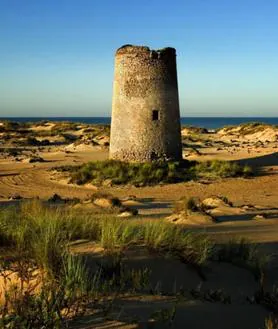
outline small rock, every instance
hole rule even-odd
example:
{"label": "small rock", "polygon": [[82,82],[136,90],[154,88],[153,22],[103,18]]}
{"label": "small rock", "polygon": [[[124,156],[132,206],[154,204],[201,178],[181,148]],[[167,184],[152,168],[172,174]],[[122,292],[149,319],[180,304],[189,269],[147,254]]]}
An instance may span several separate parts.
{"label": "small rock", "polygon": [[202,201],[202,205],[207,209],[213,209],[222,206],[230,206],[230,205],[227,201],[222,198],[218,197],[211,197],[207,198]]}
{"label": "small rock", "polygon": [[119,213],[118,217],[129,217],[138,215],[138,209],[126,207],[123,207],[120,211],[120,215]]}
{"label": "small rock", "polygon": [[114,205],[113,200],[108,198],[95,198],[97,199],[93,200],[93,203],[98,206],[104,208],[112,208]]}
{"label": "small rock", "polygon": [[120,217],[126,217],[124,218],[129,217],[135,216],[133,215],[135,214],[131,211],[125,211],[121,213],[117,216]]}
{"label": "small rock", "polygon": [[128,211],[127,211],[121,213],[117,216],[120,217],[130,217],[134,215],[130,212]]}
{"label": "small rock", "polygon": [[252,218],[256,220],[261,219],[265,219],[267,218],[263,215],[259,215],[259,214],[255,216]]}

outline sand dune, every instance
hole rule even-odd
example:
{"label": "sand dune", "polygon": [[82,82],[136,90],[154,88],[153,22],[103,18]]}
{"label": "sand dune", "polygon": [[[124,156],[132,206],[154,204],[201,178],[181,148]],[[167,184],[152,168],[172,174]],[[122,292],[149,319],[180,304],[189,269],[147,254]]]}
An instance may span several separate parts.
{"label": "sand dune", "polygon": [[[270,286],[277,282],[278,190],[277,128],[268,126],[254,131],[246,131],[243,127],[225,128],[215,133],[197,129],[183,129],[183,153],[187,159],[202,161],[212,159],[236,160],[253,165],[256,170],[255,176],[251,178],[228,178],[211,181],[204,180],[152,186],[136,187],[131,185],[121,186],[101,186],[68,184],[69,178],[66,174],[55,171],[55,167],[66,165],[78,165],[91,161],[108,159],[108,153],[109,131],[97,130],[96,135],[94,129],[87,126],[69,127],[60,135],[53,135],[54,123],[29,127],[39,141],[49,138],[52,142],[59,139],[60,144],[47,146],[22,144],[22,141],[29,142],[27,138],[15,132],[12,138],[5,140],[6,132],[2,133],[2,141],[0,157],[0,205],[17,204],[21,199],[38,198],[46,200],[55,193],[64,198],[77,198],[81,200],[77,207],[95,210],[95,206],[85,206],[84,200],[88,199],[97,191],[114,195],[123,200],[123,204],[139,211],[138,220],[167,220],[198,232],[205,232],[217,243],[227,242],[232,238],[242,236],[260,244],[260,248],[274,255],[267,273]],[[136,328],[125,319],[131,319],[136,315],[142,328],[146,325],[154,311],[164,308],[177,307],[175,327],[203,328],[204,326],[221,329],[240,328],[244,321],[244,328],[263,328],[264,320],[268,313],[265,309],[257,305],[246,302],[246,296],[252,294],[257,286],[250,272],[230,264],[214,264],[207,273],[207,281],[203,281],[197,273],[177,261],[147,254],[143,251],[130,249],[125,256],[125,263],[136,266],[151,266],[153,282],[161,281],[164,290],[169,292],[182,286],[187,289],[187,300],[179,303],[173,298],[158,296],[156,303],[153,296],[136,296],[116,301],[115,306],[122,310],[122,317],[97,324],[86,328],[109,328],[113,327]],[[204,199],[219,196],[228,198],[234,205],[230,206],[221,202],[204,213],[173,214],[174,203],[185,195]],[[208,301],[204,297],[208,290],[222,289],[232,296],[232,304],[228,305]],[[85,242],[75,247],[75,253],[83,253],[90,257],[96,257],[96,250]],[[193,298],[189,291],[201,286],[202,298]],[[61,136],[67,133],[77,136],[77,142]],[[30,157],[40,157],[45,161],[29,163]],[[221,319],[225,318],[224,323],[218,320],[221,312]]]}

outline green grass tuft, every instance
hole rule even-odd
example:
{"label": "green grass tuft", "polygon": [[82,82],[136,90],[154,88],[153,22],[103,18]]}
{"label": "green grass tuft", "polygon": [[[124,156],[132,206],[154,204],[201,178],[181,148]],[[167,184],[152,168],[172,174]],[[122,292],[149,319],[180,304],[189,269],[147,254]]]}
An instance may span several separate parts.
{"label": "green grass tuft", "polygon": [[100,185],[104,183],[108,180],[111,184],[115,185],[132,184],[136,186],[140,186],[153,185],[161,183],[174,183],[203,178],[205,177],[214,179],[218,178],[237,177],[248,177],[252,175],[252,169],[248,166],[242,166],[235,162],[221,161],[208,161],[199,163],[186,161],[176,162],[166,162],[162,161],[143,163],[131,163],[113,160],[90,162],[80,166],[65,167],[55,168],[60,171],[70,171],[71,182],[79,185],[89,183]]}
{"label": "green grass tuft", "polygon": [[203,177],[208,178],[218,178],[239,177],[250,177],[253,173],[252,168],[246,165],[242,166],[236,162],[223,161],[217,160],[201,162],[190,168],[192,175],[199,178]]}

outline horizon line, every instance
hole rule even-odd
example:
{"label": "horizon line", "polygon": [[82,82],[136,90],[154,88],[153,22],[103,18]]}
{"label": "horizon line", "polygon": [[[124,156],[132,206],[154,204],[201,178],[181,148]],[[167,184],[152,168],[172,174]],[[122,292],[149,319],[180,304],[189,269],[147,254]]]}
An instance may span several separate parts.
{"label": "horizon line", "polygon": [[[0,119],[20,118],[40,118],[44,119],[57,118],[111,118],[111,116],[0,116]],[[180,118],[278,118],[278,116],[259,116],[253,115],[255,116],[180,116]]]}

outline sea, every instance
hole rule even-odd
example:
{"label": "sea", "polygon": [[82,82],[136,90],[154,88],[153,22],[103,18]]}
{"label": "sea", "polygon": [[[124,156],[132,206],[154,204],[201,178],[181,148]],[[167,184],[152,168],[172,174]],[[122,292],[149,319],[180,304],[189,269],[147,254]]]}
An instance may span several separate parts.
{"label": "sea", "polygon": [[[191,126],[204,128],[209,129],[217,129],[221,128],[225,126],[233,125],[237,125],[245,123],[257,122],[275,125],[278,125],[278,117],[181,117],[181,125],[186,126]],[[52,121],[63,121],[80,123],[93,124],[111,124],[111,117],[0,117],[0,120],[6,120],[20,122],[29,122]]]}

